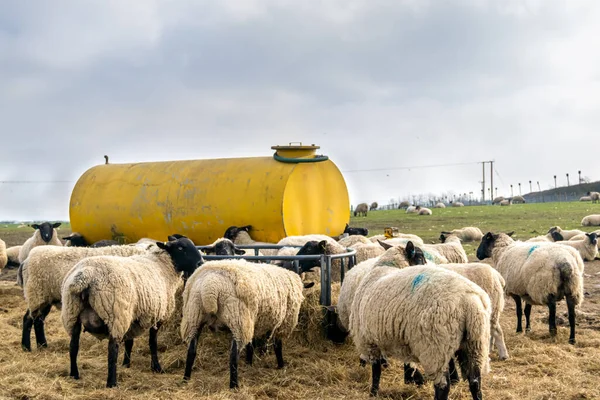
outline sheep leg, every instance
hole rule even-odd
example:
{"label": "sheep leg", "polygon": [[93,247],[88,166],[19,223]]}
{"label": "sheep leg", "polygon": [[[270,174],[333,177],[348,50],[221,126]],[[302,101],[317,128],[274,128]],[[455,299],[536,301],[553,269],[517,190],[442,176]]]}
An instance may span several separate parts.
{"label": "sheep leg", "polygon": [[117,387],[117,370],[118,348],[119,346],[117,341],[112,337],[110,337],[108,345],[108,367],[107,388]]}
{"label": "sheep leg", "polygon": [[238,380],[238,367],[239,355],[237,342],[234,337],[232,340],[230,356],[230,387],[231,389],[239,387]]}
{"label": "sheep leg", "polygon": [[404,363],[404,383],[406,384],[410,384],[412,383],[418,386],[420,386],[424,384],[424,378],[418,369],[412,367],[408,364]]}
{"label": "sheep leg", "polygon": [[254,353],[254,345],[253,347],[254,340],[246,345],[246,364],[248,365],[252,365],[253,361]]}
{"label": "sheep leg", "polygon": [[199,336],[200,336],[201,328],[197,332],[195,336],[191,341],[189,345],[184,376],[184,380],[188,380],[190,379],[193,366],[197,353],[197,347]]}
{"label": "sheep leg", "polygon": [[450,389],[450,378],[449,373],[447,370],[444,375],[445,375],[446,381],[444,385],[442,386],[443,382],[434,385],[434,400],[448,400]]}
{"label": "sheep leg", "polygon": [[157,324],[156,328],[151,326],[149,336],[149,344],[151,355],[151,371],[159,373],[165,373],[160,365],[158,358],[157,349],[157,335],[160,325]]}
{"label": "sheep leg", "polygon": [[45,336],[44,327],[44,322],[46,317],[49,313],[51,309],[52,305],[48,304],[40,310],[39,314],[33,321],[34,326],[34,330],[36,338],[37,348],[43,348],[47,347],[47,341]]}
{"label": "sheep leg", "polygon": [[129,339],[124,341],[125,347],[123,363],[122,365],[126,368],[130,368],[131,359],[131,355],[134,342],[134,339]]}
{"label": "sheep leg", "polygon": [[526,322],[526,329],[525,327],[526,332],[530,332],[531,330],[530,321],[530,317],[532,306],[531,304],[527,303],[525,305],[524,311]]}
{"label": "sheep leg", "polygon": [[451,384],[456,384],[460,382],[460,377],[455,365],[454,359],[452,357],[449,362],[449,368],[448,366],[449,371],[450,381]]}
{"label": "sheep leg", "polygon": [[30,338],[31,334],[31,330],[33,326],[34,321],[30,314],[30,310],[28,309],[23,317],[22,340],[22,349],[25,351],[31,351],[31,342]]}
{"label": "sheep leg", "polygon": [[377,359],[373,364],[372,362],[372,386],[370,391],[370,395],[373,396],[377,396],[379,389],[382,366],[381,363],[381,359]]}
{"label": "sheep leg", "polygon": [[548,297],[549,320],[549,331],[551,336],[556,336],[557,332],[556,321],[556,298],[553,294],[549,294]]}
{"label": "sheep leg", "polygon": [[472,366],[470,372],[468,380],[469,380],[469,387],[473,400],[482,400],[483,398],[481,388],[481,373],[480,369]]}
{"label": "sheep leg", "polygon": [[282,369],[284,367],[285,363],[283,358],[282,349],[282,343],[281,339],[278,338],[274,340],[274,349],[277,361],[277,367],[278,369]]}
{"label": "sheep leg", "polygon": [[502,329],[499,321],[492,329],[492,337],[494,340],[499,353],[499,357],[501,360],[505,360],[509,358],[509,355],[504,341],[504,337]]}
{"label": "sheep leg", "polygon": [[566,300],[568,308],[568,316],[570,328],[570,332],[569,343],[571,344],[575,344],[575,325],[576,319],[575,302],[574,298],[570,295],[566,295]]}
{"label": "sheep leg", "polygon": [[71,333],[71,337],[69,349],[70,361],[70,376],[75,379],[79,379],[79,375],[77,363],[77,358],[79,349],[79,345],[81,330],[82,328],[81,321],[78,319],[72,329]]}
{"label": "sheep leg", "polygon": [[517,325],[517,326],[516,332],[518,333],[522,332],[522,304],[520,296],[516,295],[512,295],[516,305]]}

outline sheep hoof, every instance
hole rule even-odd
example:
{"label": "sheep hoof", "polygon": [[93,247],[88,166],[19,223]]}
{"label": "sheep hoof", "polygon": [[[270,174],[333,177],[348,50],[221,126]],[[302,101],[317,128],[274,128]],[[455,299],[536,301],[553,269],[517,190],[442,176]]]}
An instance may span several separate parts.
{"label": "sheep hoof", "polygon": [[554,329],[550,329],[550,336],[554,337],[555,336],[557,335],[557,330],[555,327]]}
{"label": "sheep hoof", "polygon": [[31,348],[24,345],[22,345],[22,350],[27,352],[31,352]]}
{"label": "sheep hoof", "polygon": [[509,358],[509,357],[507,354],[506,356],[502,356],[498,358],[502,361],[508,360]]}
{"label": "sheep hoof", "polygon": [[108,388],[113,388],[117,386],[117,383],[115,382],[108,382],[106,386]]}
{"label": "sheep hoof", "polygon": [[156,373],[165,373],[165,372],[159,364],[154,364],[151,366],[151,370]]}
{"label": "sheep hoof", "polygon": [[37,344],[37,348],[46,348],[48,347],[47,342],[42,343],[41,344],[39,343]]}
{"label": "sheep hoof", "polygon": [[572,338],[569,339],[569,344],[574,345],[576,344],[576,342],[575,338],[570,339]]}

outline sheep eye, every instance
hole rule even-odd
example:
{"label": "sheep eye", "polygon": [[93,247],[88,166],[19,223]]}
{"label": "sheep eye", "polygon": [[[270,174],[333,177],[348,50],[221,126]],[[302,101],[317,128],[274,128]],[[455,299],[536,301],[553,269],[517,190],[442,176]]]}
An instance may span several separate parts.
{"label": "sheep eye", "polygon": [[183,249],[183,247],[179,246],[178,249],[180,251],[184,250]]}

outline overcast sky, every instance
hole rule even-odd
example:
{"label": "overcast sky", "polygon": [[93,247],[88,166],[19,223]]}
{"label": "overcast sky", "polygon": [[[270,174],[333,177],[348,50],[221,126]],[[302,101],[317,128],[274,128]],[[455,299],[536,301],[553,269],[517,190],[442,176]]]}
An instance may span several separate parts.
{"label": "overcast sky", "polygon": [[[597,150],[600,121],[600,1],[371,0],[289,1],[279,0],[197,1],[121,0],[29,2],[5,0],[0,3],[0,181],[59,180],[67,183],[0,183],[0,219],[67,219],[70,192],[78,177],[108,154],[112,163],[141,161],[273,155],[270,146],[295,141],[318,144],[342,171],[460,163],[494,160],[499,175],[494,180],[500,194],[510,194],[509,185],[521,182],[526,193],[529,179],[548,189],[557,173],[560,185],[566,183],[565,172],[576,182],[578,169],[595,181],[599,179]],[[481,164],[435,168],[344,173],[353,205],[361,201],[384,203],[413,193],[480,192]]]}

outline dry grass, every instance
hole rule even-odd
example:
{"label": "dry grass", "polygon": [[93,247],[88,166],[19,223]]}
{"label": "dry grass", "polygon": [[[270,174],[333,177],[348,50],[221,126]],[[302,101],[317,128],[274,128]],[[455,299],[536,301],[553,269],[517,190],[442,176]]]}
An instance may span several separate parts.
{"label": "dry grass", "polygon": [[[318,286],[309,289],[300,316],[298,332],[283,344],[287,367],[278,371],[272,350],[250,367],[240,362],[240,390],[228,390],[228,358],[229,340],[228,335],[203,332],[191,381],[184,383],[182,379],[187,348],[178,339],[175,326],[159,334],[159,356],[166,374],[158,375],[150,372],[150,358],[146,334],[135,341],[131,369],[118,368],[119,388],[106,390],[106,341],[100,342],[88,334],[82,334],[80,357],[81,381],[69,379],[68,337],[60,323],[59,312],[53,310],[46,321],[49,348],[26,353],[20,349],[21,321],[25,308],[20,288],[11,282],[2,281],[0,288],[0,398],[29,399],[135,399],[139,398],[176,399],[206,398],[215,399],[317,399],[368,398],[370,370],[360,367],[352,344],[336,345],[327,342],[318,336],[319,325]],[[578,322],[577,346],[568,346],[568,328],[562,326],[556,339],[549,338],[545,324],[546,310],[541,307],[533,307],[533,331],[528,335],[515,334],[514,303],[508,299],[502,322],[511,359],[504,362],[498,361],[495,350],[492,354],[492,373],[483,379],[483,388],[486,399],[598,399],[600,395],[597,377],[600,372],[600,303],[600,262],[586,263],[586,300],[581,308],[584,313]],[[403,384],[402,363],[392,359],[391,367],[382,373],[381,398],[396,399],[431,399],[432,385],[420,388]],[[470,399],[467,383],[462,382],[451,390],[451,399]],[[563,301],[558,308],[560,316],[567,310]],[[333,298],[337,298],[339,287],[334,287]]]}

